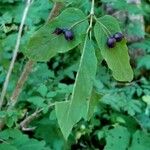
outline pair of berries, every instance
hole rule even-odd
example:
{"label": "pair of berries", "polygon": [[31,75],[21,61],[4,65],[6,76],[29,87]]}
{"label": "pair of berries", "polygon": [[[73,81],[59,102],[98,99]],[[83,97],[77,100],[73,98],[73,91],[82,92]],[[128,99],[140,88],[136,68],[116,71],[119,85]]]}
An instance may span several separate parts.
{"label": "pair of berries", "polygon": [[74,35],[72,31],[73,30],[66,29],[56,28],[54,32],[53,33],[57,35],[64,34],[65,39],[68,41],[69,41],[73,40],[74,36]]}
{"label": "pair of berries", "polygon": [[116,33],[112,36],[107,39],[107,46],[110,48],[114,48],[116,44],[116,42],[120,42],[124,37],[122,33],[118,32]]}

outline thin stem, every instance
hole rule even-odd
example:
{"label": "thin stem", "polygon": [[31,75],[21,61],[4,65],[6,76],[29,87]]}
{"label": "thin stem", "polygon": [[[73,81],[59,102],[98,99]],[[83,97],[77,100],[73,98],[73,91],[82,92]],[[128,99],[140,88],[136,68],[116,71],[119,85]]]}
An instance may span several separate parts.
{"label": "thin stem", "polygon": [[90,16],[89,14],[87,17],[73,24],[69,29],[75,28],[74,27],[88,19]]}
{"label": "thin stem", "polygon": [[90,14],[94,16],[94,10],[95,0],[92,0],[92,3],[91,10]]}
{"label": "thin stem", "polygon": [[1,109],[3,104],[4,98],[6,93],[10,78],[12,71],[14,67],[15,61],[17,56],[17,52],[18,54],[20,44],[21,38],[22,33],[24,24],[26,19],[29,8],[31,4],[31,0],[27,0],[26,6],[24,10],[21,22],[19,29],[18,35],[15,47],[13,54],[13,55],[10,66],[9,65],[9,69],[5,80],[3,86],[0,99],[0,111]]}
{"label": "thin stem", "polygon": [[32,69],[32,66],[36,63],[34,61],[30,60],[26,63],[26,64],[22,73],[18,81],[15,89],[14,90],[10,99],[10,102],[8,102],[9,104],[8,105],[8,109],[11,109],[16,104],[19,94],[20,94],[24,84],[24,81],[26,81],[28,76],[29,76],[30,73]]}
{"label": "thin stem", "polygon": [[62,2],[55,2],[53,7],[47,19],[46,23],[57,16],[58,16],[59,13],[62,8],[63,5]]}
{"label": "thin stem", "polygon": [[92,0],[92,2],[90,14],[90,24],[87,30],[87,35],[90,31],[90,40],[92,36],[91,28],[92,29],[93,20],[94,14],[94,10],[95,0]]}
{"label": "thin stem", "polygon": [[[27,131],[35,129],[35,127],[29,128],[27,128],[30,123],[31,122],[36,118],[40,116],[40,113],[45,109],[43,108],[39,109],[41,110],[37,110],[26,118],[20,123],[20,126],[22,130]],[[56,105],[54,104],[56,103],[53,103],[49,105],[48,108],[48,109]]]}
{"label": "thin stem", "polygon": [[0,139],[0,142],[6,143],[7,144],[11,144],[6,141],[2,139]]}

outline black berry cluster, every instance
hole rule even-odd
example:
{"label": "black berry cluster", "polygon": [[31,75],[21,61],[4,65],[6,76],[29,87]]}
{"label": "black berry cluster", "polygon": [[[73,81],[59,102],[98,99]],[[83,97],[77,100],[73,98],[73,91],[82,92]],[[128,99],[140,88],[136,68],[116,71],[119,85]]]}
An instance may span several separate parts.
{"label": "black berry cluster", "polygon": [[116,44],[116,42],[118,42],[122,41],[122,40],[124,37],[122,33],[118,32],[116,33],[112,36],[107,39],[107,46],[110,48],[114,48]]}
{"label": "black berry cluster", "polygon": [[73,40],[74,39],[74,35],[72,30],[68,29],[66,29],[56,28],[54,32],[53,33],[57,35],[63,34],[66,40],[69,41]]}
{"label": "black berry cluster", "polygon": [[57,35],[59,35],[63,33],[63,30],[60,28],[56,28],[54,32],[53,33]]}

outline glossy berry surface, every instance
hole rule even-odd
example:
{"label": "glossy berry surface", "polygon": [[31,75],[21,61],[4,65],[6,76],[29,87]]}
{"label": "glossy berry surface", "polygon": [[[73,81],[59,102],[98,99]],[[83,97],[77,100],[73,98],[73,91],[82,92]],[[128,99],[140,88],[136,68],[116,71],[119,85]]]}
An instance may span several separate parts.
{"label": "glossy berry surface", "polygon": [[74,36],[73,32],[71,30],[65,29],[63,30],[65,39],[69,41],[73,40]]}
{"label": "glossy berry surface", "polygon": [[122,33],[119,32],[115,34],[114,37],[118,43],[119,42],[124,38],[122,37],[124,37]]}
{"label": "glossy berry surface", "polygon": [[57,35],[59,35],[63,33],[63,29],[59,28],[56,28],[54,32],[53,33]]}
{"label": "glossy berry surface", "polygon": [[110,48],[114,48],[116,44],[116,39],[113,37],[109,37],[111,38],[108,38],[107,42],[107,46]]}

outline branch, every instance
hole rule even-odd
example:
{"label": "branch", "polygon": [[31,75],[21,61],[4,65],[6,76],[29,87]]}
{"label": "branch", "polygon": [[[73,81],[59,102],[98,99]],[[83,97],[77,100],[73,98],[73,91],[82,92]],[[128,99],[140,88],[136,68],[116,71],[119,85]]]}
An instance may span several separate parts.
{"label": "branch", "polygon": [[[23,120],[20,124],[20,128],[24,131],[30,131],[35,129],[37,127],[28,128],[28,126],[32,121],[40,116],[40,113],[45,109],[43,108],[39,109],[41,110],[37,110],[29,116]],[[55,103],[53,103],[49,105],[48,108],[55,106]]]}
{"label": "branch", "polygon": [[60,10],[62,9],[63,5],[61,2],[56,2],[53,7],[50,13],[48,19],[47,17],[47,22],[46,23],[52,19],[59,15]]}
{"label": "branch", "polygon": [[10,109],[15,106],[16,103],[19,95],[20,94],[24,84],[27,79],[27,78],[29,75],[32,69],[32,66],[36,63],[34,61],[30,60],[26,63],[26,64],[22,73],[17,83],[15,90],[14,90],[10,99],[10,101],[8,105],[9,105],[8,108],[9,109]]}
{"label": "branch", "polygon": [[20,124],[20,128],[24,131],[30,131],[35,129],[35,127],[29,128],[28,127],[29,123],[32,122],[36,117],[37,119],[40,113],[39,111],[35,111],[35,112],[23,120]]}
{"label": "branch", "polygon": [[17,52],[18,54],[20,44],[21,38],[22,33],[24,24],[26,19],[29,8],[31,4],[31,0],[27,0],[26,6],[24,10],[21,22],[19,29],[19,30],[16,43],[15,48],[13,52],[13,56],[11,61],[7,75],[5,80],[3,86],[0,99],[0,110],[1,110],[3,103],[6,92],[9,82],[12,71],[14,67],[15,61],[17,56]]}

